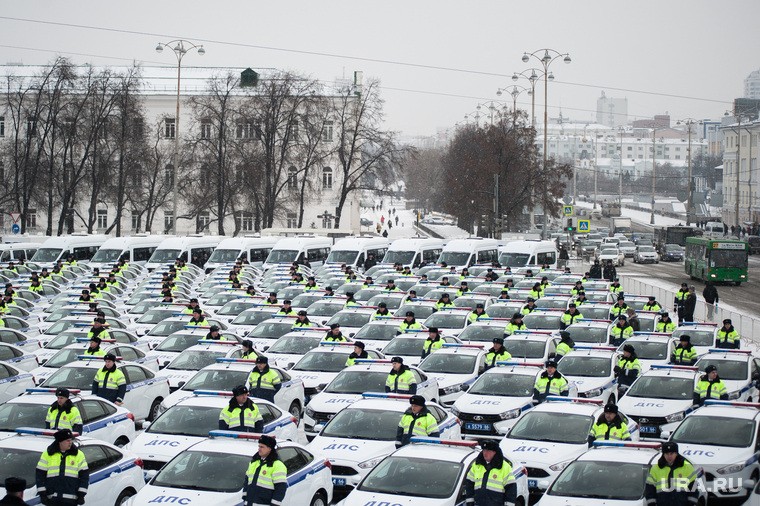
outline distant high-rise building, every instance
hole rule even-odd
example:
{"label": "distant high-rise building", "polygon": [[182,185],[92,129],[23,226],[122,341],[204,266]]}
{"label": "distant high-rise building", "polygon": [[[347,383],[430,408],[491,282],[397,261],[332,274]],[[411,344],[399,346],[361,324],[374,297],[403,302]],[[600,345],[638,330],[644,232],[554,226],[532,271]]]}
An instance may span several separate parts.
{"label": "distant high-rise building", "polygon": [[601,92],[601,97],[597,99],[597,112],[596,119],[597,123],[613,128],[627,124],[627,106],[628,108],[627,98],[615,98],[607,97],[604,91]]}
{"label": "distant high-rise building", "polygon": [[760,99],[760,70],[756,70],[751,72],[744,81],[744,98]]}

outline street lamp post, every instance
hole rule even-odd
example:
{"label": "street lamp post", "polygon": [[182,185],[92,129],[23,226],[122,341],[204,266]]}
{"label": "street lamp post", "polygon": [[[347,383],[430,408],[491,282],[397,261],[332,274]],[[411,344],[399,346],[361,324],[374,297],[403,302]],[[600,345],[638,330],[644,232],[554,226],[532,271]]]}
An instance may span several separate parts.
{"label": "street lamp post", "polygon": [[[523,53],[522,60],[525,64],[532,58],[536,59],[542,64],[544,71],[544,111],[543,154],[543,171],[546,172],[547,166],[547,159],[548,139],[547,135],[548,125],[548,78],[549,74],[548,69],[551,64],[557,59],[562,58],[564,63],[568,64],[572,61],[568,53],[561,53],[553,49],[547,48],[543,48],[530,53]],[[542,225],[542,230],[541,235],[544,240],[547,236],[547,228],[548,224],[547,213],[547,200],[546,185],[544,185],[544,192],[542,200],[543,208]],[[539,53],[544,53],[540,57]]]}
{"label": "street lamp post", "polygon": [[202,45],[197,45],[189,41],[181,39],[177,39],[164,43],[159,42],[155,49],[158,53],[162,52],[164,48],[168,48],[173,52],[177,59],[177,85],[176,112],[174,128],[174,138],[175,142],[173,176],[173,210],[172,225],[173,235],[177,233],[179,190],[178,175],[180,144],[179,128],[180,114],[180,95],[181,73],[181,63],[184,56],[191,51],[195,49],[200,56],[205,55],[205,50]]}
{"label": "street lamp post", "polygon": [[532,90],[528,88],[518,85],[514,85],[510,87],[501,88],[497,90],[497,96],[501,96],[504,91],[511,95],[513,100],[513,107],[512,111],[513,115],[513,123],[516,122],[517,112],[516,101],[517,103],[517,98],[522,92],[526,92],[530,95],[532,95]]}
{"label": "street lamp post", "polygon": [[685,118],[687,119],[677,121],[677,125],[684,124],[688,127],[687,167],[688,165],[687,174],[687,197],[686,220],[687,227],[691,224],[693,213],[693,192],[692,169],[692,152],[691,148],[692,130],[692,126],[694,123],[701,124],[703,123],[692,118]]}
{"label": "street lamp post", "polygon": [[653,135],[652,140],[653,140],[652,163],[652,192],[651,209],[650,224],[653,225],[655,224],[655,203],[656,181],[656,161],[655,157],[656,153],[656,127],[653,127]]}
{"label": "street lamp post", "polygon": [[[538,80],[539,79],[545,76],[545,72],[537,68],[531,68],[521,72],[517,72],[513,73],[512,80],[516,82],[521,78],[528,80],[530,84],[531,106],[531,126],[535,129],[535,87]],[[548,75],[548,80],[553,81],[554,77],[551,71]]]}
{"label": "street lamp post", "polygon": [[622,208],[622,186],[623,178],[622,174],[623,162],[623,140],[624,128],[620,127],[619,129],[620,137],[619,173],[619,198],[618,205],[621,210]]}

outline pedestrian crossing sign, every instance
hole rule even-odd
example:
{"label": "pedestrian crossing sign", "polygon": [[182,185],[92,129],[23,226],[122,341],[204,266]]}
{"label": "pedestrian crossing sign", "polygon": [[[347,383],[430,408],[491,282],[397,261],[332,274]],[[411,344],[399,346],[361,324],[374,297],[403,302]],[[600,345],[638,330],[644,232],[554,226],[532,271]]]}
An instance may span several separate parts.
{"label": "pedestrian crossing sign", "polygon": [[580,233],[588,233],[590,230],[590,220],[585,219],[583,220],[578,220],[577,223],[577,231]]}
{"label": "pedestrian crossing sign", "polygon": [[567,216],[572,216],[573,214],[573,206],[571,205],[565,205],[563,209],[564,215]]}

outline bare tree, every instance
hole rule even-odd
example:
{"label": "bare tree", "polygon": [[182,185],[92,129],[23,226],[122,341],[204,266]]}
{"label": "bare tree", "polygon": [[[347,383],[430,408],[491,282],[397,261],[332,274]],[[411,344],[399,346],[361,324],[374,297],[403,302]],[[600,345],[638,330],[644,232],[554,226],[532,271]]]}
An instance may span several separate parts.
{"label": "bare tree", "polygon": [[[144,217],[145,231],[152,232],[156,213],[169,202],[173,187],[173,168],[171,164],[173,153],[173,147],[167,146],[160,134],[161,122],[159,121],[155,126],[153,139],[150,147],[142,151],[138,159],[141,163],[133,167],[130,176],[131,181],[130,188],[130,201],[134,210],[139,213],[141,222]],[[166,232],[165,227],[161,225],[160,230]]]}

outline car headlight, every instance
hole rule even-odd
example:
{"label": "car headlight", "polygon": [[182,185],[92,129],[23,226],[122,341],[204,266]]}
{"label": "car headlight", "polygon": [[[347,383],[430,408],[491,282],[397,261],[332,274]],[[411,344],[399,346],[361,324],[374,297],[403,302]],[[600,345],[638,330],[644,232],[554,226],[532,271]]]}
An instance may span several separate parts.
{"label": "car headlight", "polygon": [[315,413],[316,413],[314,409],[308,406],[307,406],[304,411],[305,415],[311,417],[309,418],[314,418]]}
{"label": "car headlight", "polygon": [[380,456],[382,457],[378,457],[359,463],[358,466],[359,468],[364,469],[369,469],[374,468],[377,464],[383,460],[384,456]]}
{"label": "car headlight", "polygon": [[590,390],[586,392],[582,393],[579,394],[580,397],[590,398],[597,397],[602,395],[603,390],[602,388],[598,388],[596,389]]}
{"label": "car headlight", "polygon": [[740,398],[741,392],[739,391],[735,391],[728,394],[728,399],[731,400],[735,400]]}
{"label": "car headlight", "polygon": [[677,422],[684,420],[684,412],[678,412],[665,416],[666,423],[670,423]]}
{"label": "car headlight", "polygon": [[461,389],[461,384],[455,384],[457,385],[452,385],[441,389],[444,395],[454,394],[455,393],[460,391]]}
{"label": "car headlight", "polygon": [[453,416],[459,417],[461,413],[462,412],[455,407],[453,405],[450,409],[451,412]]}
{"label": "car headlight", "polygon": [[745,468],[745,463],[738,463],[719,468],[717,469],[717,473],[723,475],[728,474],[732,474],[740,472]]}
{"label": "car headlight", "polygon": [[572,460],[568,460],[563,462],[562,462],[549,466],[550,470],[554,471],[555,472],[560,472],[572,462]]}
{"label": "car headlight", "polygon": [[516,418],[520,415],[521,411],[519,408],[515,409],[504,412],[499,415],[502,420],[513,419],[511,418]]}

